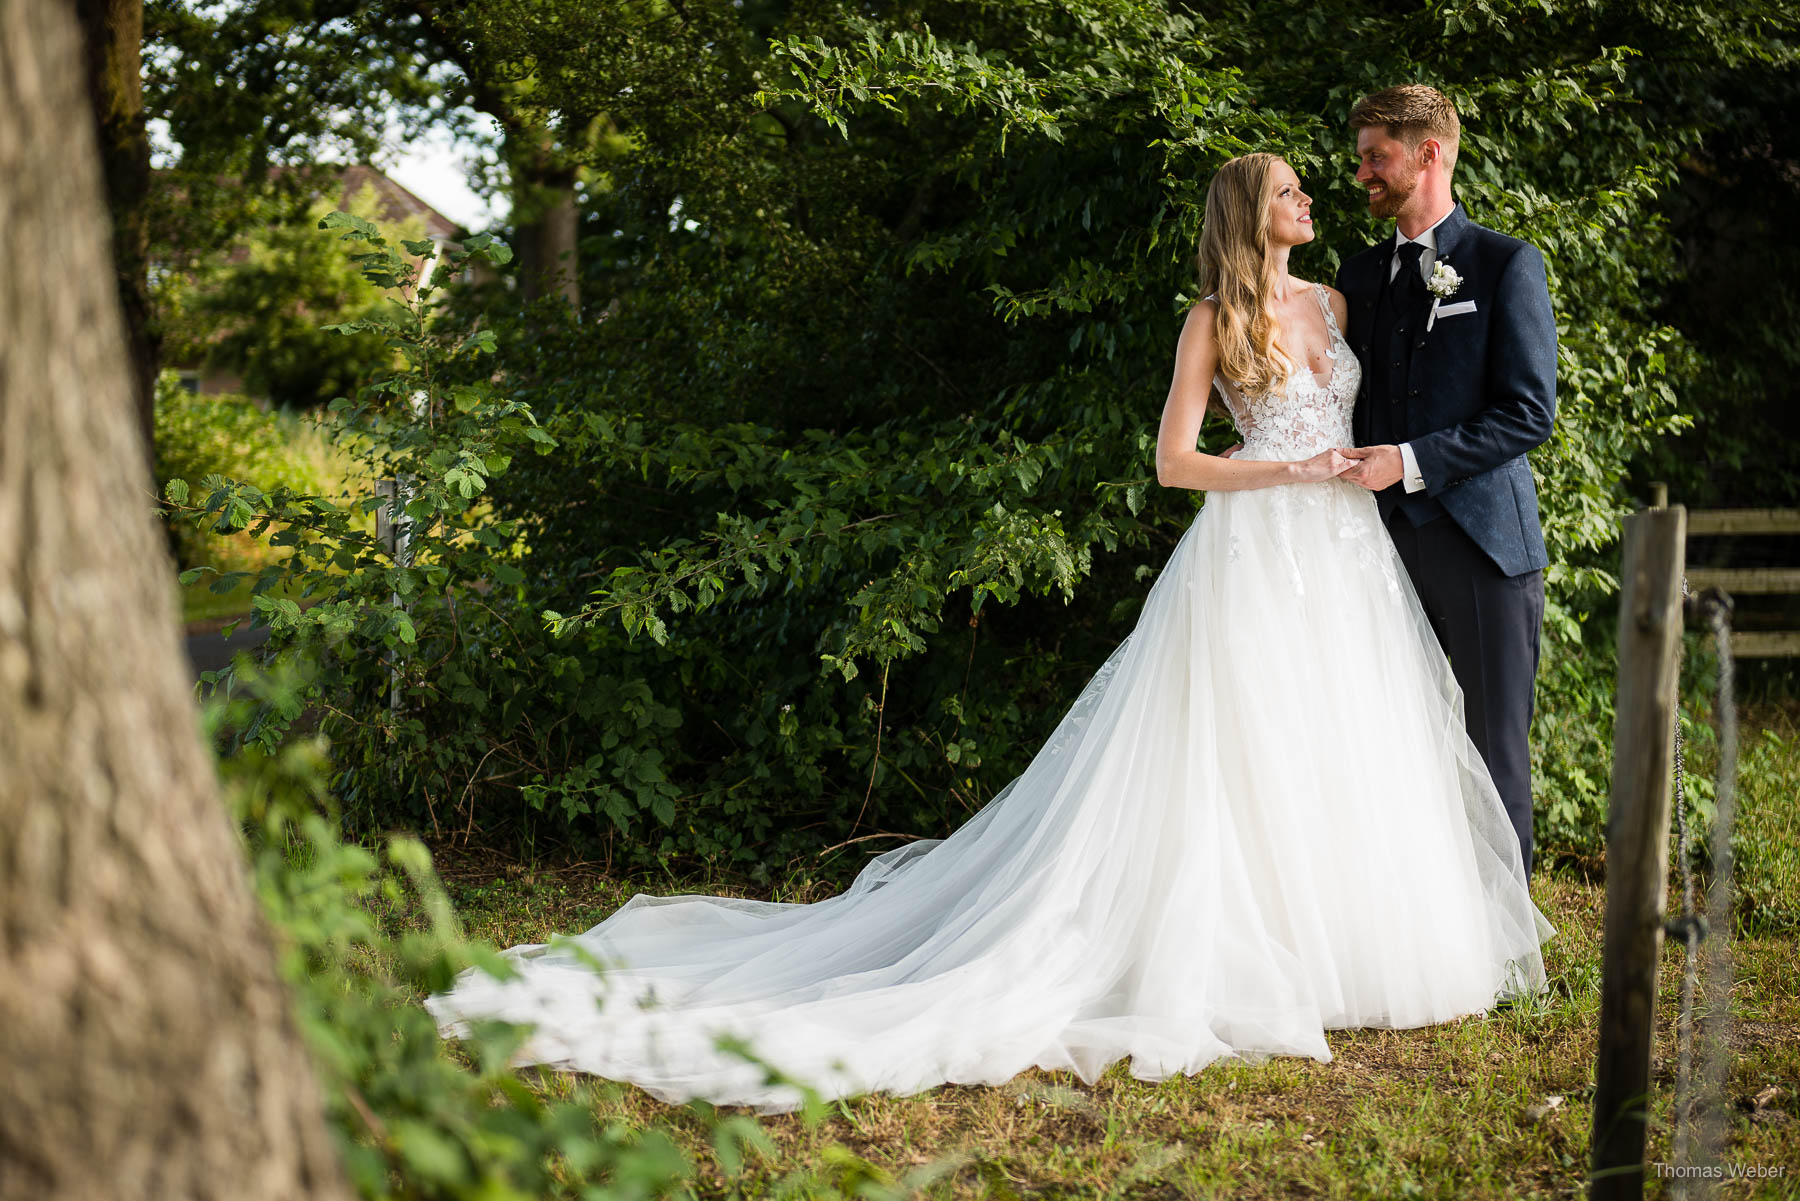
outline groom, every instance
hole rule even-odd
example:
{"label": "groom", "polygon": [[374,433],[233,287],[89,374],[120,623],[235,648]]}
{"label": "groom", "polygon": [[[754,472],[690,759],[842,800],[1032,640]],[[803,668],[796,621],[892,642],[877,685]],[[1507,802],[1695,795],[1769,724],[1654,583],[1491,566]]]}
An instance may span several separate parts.
{"label": "groom", "polygon": [[1360,164],[1355,177],[1367,190],[1371,214],[1396,220],[1397,233],[1344,263],[1335,282],[1349,303],[1348,339],[1365,369],[1354,417],[1357,464],[1342,477],[1376,492],[1380,511],[1464,695],[1467,731],[1484,759],[1519,838],[1526,874],[1531,873],[1533,827],[1528,737],[1544,600],[1546,555],[1527,452],[1549,438],[1555,413],[1556,334],[1542,255],[1534,246],[1474,224],[1451,195],[1461,125],[1451,102],[1433,87],[1405,84],[1361,98],[1349,114]]}

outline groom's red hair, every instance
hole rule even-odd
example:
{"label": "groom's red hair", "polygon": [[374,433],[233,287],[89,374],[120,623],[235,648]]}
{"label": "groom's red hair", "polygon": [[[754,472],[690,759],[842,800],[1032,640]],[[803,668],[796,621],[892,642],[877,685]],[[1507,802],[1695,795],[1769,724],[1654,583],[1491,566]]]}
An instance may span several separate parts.
{"label": "groom's red hair", "polygon": [[1407,84],[1385,89],[1361,98],[1351,109],[1349,124],[1352,134],[1365,127],[1382,126],[1388,136],[1397,139],[1414,151],[1426,137],[1437,139],[1442,149],[1444,169],[1447,175],[1454,169],[1460,140],[1460,122],[1454,106],[1444,94],[1429,85]]}

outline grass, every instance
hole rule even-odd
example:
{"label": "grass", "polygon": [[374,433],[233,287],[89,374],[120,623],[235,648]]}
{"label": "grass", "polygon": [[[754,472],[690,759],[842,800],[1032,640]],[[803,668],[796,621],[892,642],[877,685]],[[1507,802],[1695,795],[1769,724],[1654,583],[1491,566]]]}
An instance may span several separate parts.
{"label": "grass", "polygon": [[[1746,932],[1800,934],[1800,700],[1789,699],[1785,704],[1756,703],[1743,707],[1738,778],[1738,813],[1733,841],[1735,889],[1744,903],[1739,920]],[[1700,748],[1695,763],[1703,772],[1713,772],[1718,749],[1710,744]]]}
{"label": "grass", "polygon": [[[315,415],[263,410],[246,397],[230,395],[195,395],[184,392],[166,375],[159,383],[156,404],[156,476],[159,492],[169,479],[183,478],[190,486],[196,506],[204,496],[200,482],[212,472],[268,488],[286,486],[310,493],[339,497],[355,486],[355,455],[337,444]],[[240,532],[218,534],[198,527],[186,517],[171,518],[171,532],[179,567],[208,565],[220,571],[255,571],[284,559],[289,551]],[[184,624],[219,623],[251,613],[249,581],[243,581],[226,593],[214,593],[208,585],[217,577],[207,576],[181,591]],[[276,595],[294,597],[291,586]]]}
{"label": "grass", "polygon": [[[796,1115],[761,1120],[774,1149],[731,1183],[713,1173],[707,1194],[757,1196],[776,1190],[796,1167],[823,1181],[871,1171],[877,1181],[937,1174],[922,1194],[947,1197],[1517,1198],[1581,1196],[1590,1139],[1593,1062],[1598,1018],[1603,884],[1567,867],[1538,875],[1533,894],[1559,932],[1544,948],[1554,994],[1545,1006],[1404,1031],[1329,1031],[1332,1063],[1283,1057],[1256,1064],[1223,1059],[1197,1075],[1153,1084],[1136,1080],[1117,1064],[1092,1088],[1069,1075],[1032,1071],[999,1088],[946,1086],[914,1097],[873,1096],[836,1103],[824,1124],[810,1128]],[[1734,1106],[1727,1163],[1786,1168],[1784,1179],[1727,1183],[1723,1197],[1787,1197],[1800,1192],[1800,1134],[1794,1090],[1800,1076],[1800,947],[1789,933],[1771,932],[1735,942],[1737,1034],[1729,1091]],[[580,865],[560,869],[470,860],[445,847],[439,866],[471,936],[503,947],[588,928],[636,891],[733,892],[716,881],[620,881]],[[1667,1162],[1675,1058],[1674,1025],[1683,962],[1679,947],[1668,946],[1662,959],[1655,1053],[1655,1120],[1646,1160]],[[691,1110],[664,1106],[632,1088],[618,1088],[599,1104],[603,1115],[669,1126],[696,1161],[709,1163],[704,1122]],[[546,1073],[541,1087],[560,1096],[573,1091],[570,1078]],[[1753,1113],[1753,1098],[1772,1085],[1782,1090]],[[1668,1181],[1650,1180],[1647,1196],[1668,1196]]]}

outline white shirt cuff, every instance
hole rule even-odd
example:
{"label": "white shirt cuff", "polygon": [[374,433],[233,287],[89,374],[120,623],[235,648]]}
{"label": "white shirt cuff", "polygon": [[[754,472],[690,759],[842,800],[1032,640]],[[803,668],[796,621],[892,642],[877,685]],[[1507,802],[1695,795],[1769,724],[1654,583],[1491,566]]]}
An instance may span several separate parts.
{"label": "white shirt cuff", "polygon": [[1423,491],[1426,485],[1422,477],[1414,451],[1410,443],[1401,443],[1399,448],[1403,461],[1403,480],[1404,490],[1408,493]]}

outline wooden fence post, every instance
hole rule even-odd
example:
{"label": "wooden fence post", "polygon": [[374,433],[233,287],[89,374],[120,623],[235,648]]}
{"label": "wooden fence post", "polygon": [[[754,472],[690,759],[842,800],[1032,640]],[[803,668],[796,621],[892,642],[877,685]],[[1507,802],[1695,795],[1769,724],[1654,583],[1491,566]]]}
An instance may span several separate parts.
{"label": "wooden fence post", "polygon": [[1654,507],[1628,517],[1624,524],[1621,607],[1611,803],[1608,821],[1602,993],[1593,1118],[1591,1201],[1634,1200],[1643,1196],[1646,1129],[1650,1106],[1653,1022],[1659,954],[1664,930],[1679,646],[1683,627],[1682,594],[1686,509]]}

